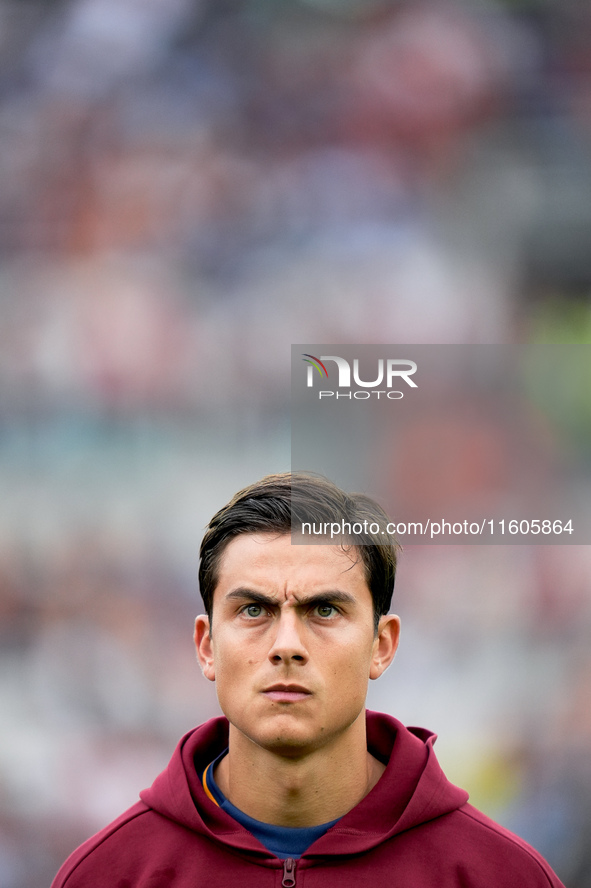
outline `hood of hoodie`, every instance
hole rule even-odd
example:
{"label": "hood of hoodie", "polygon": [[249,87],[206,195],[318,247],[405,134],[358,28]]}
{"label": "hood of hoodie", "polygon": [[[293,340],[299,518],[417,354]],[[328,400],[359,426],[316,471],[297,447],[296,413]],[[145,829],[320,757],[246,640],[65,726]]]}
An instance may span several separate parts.
{"label": "hood of hoodie", "polygon": [[[368,850],[397,834],[460,808],[468,799],[468,793],[448,782],[432,750],[436,735],[422,728],[406,728],[394,717],[380,713],[366,711],[368,750],[386,765],[386,770],[372,791],[312,846],[302,857],[353,854]],[[156,779],[152,786],[141,793],[142,801],[150,808],[187,829],[207,835],[211,839],[257,855],[269,855],[255,837],[207,797],[201,783],[201,772],[228,746],[228,721],[222,717],[209,721],[185,735],[179,743],[168,766]]]}

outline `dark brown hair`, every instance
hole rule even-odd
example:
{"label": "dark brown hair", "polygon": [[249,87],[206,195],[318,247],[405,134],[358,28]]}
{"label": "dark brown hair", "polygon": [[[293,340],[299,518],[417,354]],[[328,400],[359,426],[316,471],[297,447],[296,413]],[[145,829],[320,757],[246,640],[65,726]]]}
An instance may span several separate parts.
{"label": "dark brown hair", "polygon": [[[298,472],[267,475],[259,481],[240,491],[212,517],[201,543],[200,553],[199,584],[205,608],[211,623],[214,591],[217,585],[220,559],[228,543],[238,535],[248,533],[291,533],[301,528],[304,521],[314,525],[345,522],[345,526],[378,524],[378,532],[347,533],[334,541],[347,550],[354,547],[363,563],[367,582],[373,601],[375,631],[381,615],[388,613],[394,587],[398,545],[394,537],[385,531],[389,518],[375,501],[363,494],[347,494],[329,480],[319,475]],[[311,536],[309,542],[319,542],[318,537]]]}

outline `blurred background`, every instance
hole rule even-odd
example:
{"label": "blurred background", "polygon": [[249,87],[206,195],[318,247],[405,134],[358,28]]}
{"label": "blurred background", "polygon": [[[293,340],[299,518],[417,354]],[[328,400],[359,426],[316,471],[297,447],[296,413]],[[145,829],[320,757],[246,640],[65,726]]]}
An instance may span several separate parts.
{"label": "blurred background", "polygon": [[[199,676],[191,641],[193,618],[201,609],[196,580],[198,545],[205,523],[235,490],[270,471],[289,470],[289,343],[591,342],[591,7],[574,0],[431,2],[372,0],[0,0],[0,845],[0,888],[44,888],[72,848],[121,812],[166,764],[181,733],[218,711],[213,687]],[[386,676],[371,689],[370,704],[439,732],[438,753],[451,779],[466,786],[475,804],[527,839],[547,857],[570,888],[591,887],[591,547],[408,547],[402,557],[395,602],[404,624],[402,650]]]}

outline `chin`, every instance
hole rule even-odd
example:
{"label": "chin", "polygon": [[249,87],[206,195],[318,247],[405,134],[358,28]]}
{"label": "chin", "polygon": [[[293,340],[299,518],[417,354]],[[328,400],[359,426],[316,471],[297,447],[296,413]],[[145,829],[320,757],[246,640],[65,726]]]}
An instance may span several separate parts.
{"label": "chin", "polygon": [[264,727],[259,724],[254,732],[244,732],[257,745],[275,754],[289,758],[298,758],[309,753],[323,745],[323,736],[321,731],[312,731],[310,725],[294,724],[294,720],[291,716],[280,715],[268,720]]}
{"label": "chin", "polygon": [[259,744],[261,747],[274,754],[283,758],[295,760],[305,757],[317,749],[321,745],[318,743],[306,742],[292,736],[280,736],[276,734],[271,738],[263,738]]}

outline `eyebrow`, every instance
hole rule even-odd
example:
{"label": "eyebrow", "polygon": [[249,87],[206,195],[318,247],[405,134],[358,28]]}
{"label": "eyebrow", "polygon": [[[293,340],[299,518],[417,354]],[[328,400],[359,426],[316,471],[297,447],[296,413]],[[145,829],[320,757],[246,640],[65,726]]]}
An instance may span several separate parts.
{"label": "eyebrow", "polygon": [[[330,591],[315,594],[311,596],[303,598],[296,598],[297,604],[301,606],[315,606],[327,602],[331,602],[347,604],[356,604],[356,598],[349,593],[339,590],[328,590]],[[247,600],[255,602],[268,607],[276,607],[280,606],[280,602],[276,599],[259,592],[244,587],[240,587],[225,595],[226,600]]]}

